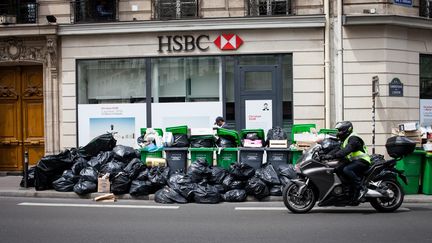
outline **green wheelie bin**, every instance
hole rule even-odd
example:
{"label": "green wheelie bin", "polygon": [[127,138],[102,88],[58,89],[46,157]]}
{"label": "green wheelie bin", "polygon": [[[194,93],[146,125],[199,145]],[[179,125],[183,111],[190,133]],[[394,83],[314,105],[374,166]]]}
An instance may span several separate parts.
{"label": "green wheelie bin", "polygon": [[419,189],[421,176],[421,169],[423,160],[425,156],[425,151],[421,150],[415,150],[414,152],[404,157],[404,158],[397,162],[396,168],[404,171],[404,175],[408,178],[408,186],[398,178],[399,183],[401,184],[406,194],[415,194],[419,193]]}
{"label": "green wheelie bin", "polygon": [[432,195],[432,152],[429,152],[425,154],[425,164],[423,174],[422,186],[422,190],[423,194]]}

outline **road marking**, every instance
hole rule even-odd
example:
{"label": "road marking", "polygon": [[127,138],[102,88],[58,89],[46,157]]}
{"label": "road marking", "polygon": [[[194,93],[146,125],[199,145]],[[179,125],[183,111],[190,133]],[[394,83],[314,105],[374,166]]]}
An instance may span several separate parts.
{"label": "road marking", "polygon": [[23,202],[16,205],[23,206],[36,206],[57,207],[81,207],[102,208],[129,208],[150,209],[179,209],[179,206],[163,206],[143,205],[117,205],[103,204],[105,205],[99,204],[71,204],[63,203],[65,204],[59,203],[39,203]]}
{"label": "road marking", "polygon": [[285,207],[235,207],[235,210],[244,211],[286,211],[289,210]]}

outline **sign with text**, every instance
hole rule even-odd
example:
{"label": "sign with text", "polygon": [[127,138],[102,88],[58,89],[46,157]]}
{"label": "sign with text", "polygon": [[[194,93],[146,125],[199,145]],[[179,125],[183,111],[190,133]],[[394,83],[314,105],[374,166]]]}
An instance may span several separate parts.
{"label": "sign with text", "polygon": [[400,5],[408,6],[412,6],[413,5],[413,1],[411,0],[394,0],[394,3]]}
{"label": "sign with text", "polygon": [[394,78],[389,84],[389,96],[403,97],[403,84],[398,78]]}
{"label": "sign with text", "polygon": [[431,126],[432,124],[432,99],[420,99],[420,124],[423,126]]}
{"label": "sign with text", "polygon": [[264,129],[265,132],[272,128],[272,100],[245,100],[245,116],[246,120],[245,125],[247,129]]}
{"label": "sign with text", "polygon": [[102,134],[109,132],[114,133],[114,137],[117,141],[117,145],[123,145],[138,148],[137,139],[140,135],[140,128],[146,127],[146,103],[141,104],[82,104],[78,105],[78,118],[79,126],[78,124],[79,146],[84,146],[94,138]]}

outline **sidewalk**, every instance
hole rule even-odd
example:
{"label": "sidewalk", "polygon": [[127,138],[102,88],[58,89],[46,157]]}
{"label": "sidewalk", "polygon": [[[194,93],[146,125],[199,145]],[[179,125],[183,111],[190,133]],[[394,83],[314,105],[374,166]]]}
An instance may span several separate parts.
{"label": "sidewalk", "polygon": [[[25,197],[48,198],[58,198],[81,199],[92,199],[106,193],[93,193],[81,196],[73,192],[58,192],[54,190],[37,191],[33,188],[23,188],[19,186],[22,176],[0,176],[0,197]],[[432,203],[432,195],[415,194],[417,195],[406,195],[404,201],[406,203]],[[119,195],[116,197],[120,200],[138,200],[150,200],[154,201],[154,195],[145,196],[137,197],[133,197],[129,194],[125,194],[123,195]],[[282,201],[282,197],[272,196],[266,198],[261,201]],[[246,201],[259,201],[253,197],[249,196]]]}

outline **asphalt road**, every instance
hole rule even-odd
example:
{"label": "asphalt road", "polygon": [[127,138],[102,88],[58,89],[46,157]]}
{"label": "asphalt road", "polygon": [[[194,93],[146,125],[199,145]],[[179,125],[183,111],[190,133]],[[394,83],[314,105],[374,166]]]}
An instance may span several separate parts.
{"label": "asphalt road", "polygon": [[318,243],[333,242],[432,242],[432,204],[405,204],[397,212],[389,214],[378,213],[369,206],[338,208],[318,208],[305,215],[297,215],[289,213],[280,202],[226,203],[214,205],[189,204],[183,205],[164,205],[146,201],[123,201],[112,203],[98,203],[87,200],[44,199],[28,198],[0,198],[0,242],[123,242],[170,242],[202,243],[207,242],[249,242],[314,242]]}

